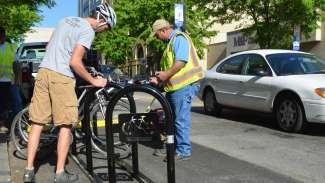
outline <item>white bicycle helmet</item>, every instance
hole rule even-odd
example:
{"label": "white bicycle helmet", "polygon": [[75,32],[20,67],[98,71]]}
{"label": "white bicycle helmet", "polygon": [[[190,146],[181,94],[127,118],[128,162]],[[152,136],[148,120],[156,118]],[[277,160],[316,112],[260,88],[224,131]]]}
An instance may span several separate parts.
{"label": "white bicycle helmet", "polygon": [[114,10],[110,5],[106,3],[103,3],[96,7],[97,19],[98,22],[100,18],[102,18],[106,21],[105,22],[97,26],[99,27],[103,25],[108,24],[112,30],[115,27],[116,23],[116,15]]}

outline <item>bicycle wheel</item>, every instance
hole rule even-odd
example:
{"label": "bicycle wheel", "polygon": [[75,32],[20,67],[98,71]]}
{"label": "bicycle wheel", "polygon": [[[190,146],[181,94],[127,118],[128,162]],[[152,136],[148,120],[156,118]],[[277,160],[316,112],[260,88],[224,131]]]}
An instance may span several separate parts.
{"label": "bicycle wheel", "polygon": [[[40,140],[39,147],[43,147],[51,145],[55,142],[57,138],[58,130],[54,125],[53,123],[49,123],[49,124],[44,125],[40,138]],[[31,130],[31,121],[29,121],[29,115],[27,107],[25,111],[24,109],[22,115],[18,123],[18,127],[20,134],[25,141],[27,142],[28,140],[28,135]]]}
{"label": "bicycle wheel", "polygon": [[10,132],[10,137],[12,142],[15,147],[17,153],[15,154],[18,156],[25,159],[27,156],[27,141],[21,134],[19,128],[19,123],[23,117],[22,117],[25,112],[26,114],[27,108],[25,108],[16,115],[12,123],[11,129]]}
{"label": "bicycle wheel", "polygon": [[[105,124],[105,115],[106,107],[108,103],[107,101],[103,104],[102,104],[98,101],[94,101],[96,102],[91,110],[90,115],[91,131],[92,137],[91,139],[92,145],[96,151],[105,156],[107,155],[106,145]],[[119,140],[120,135],[117,131],[115,134],[114,132],[114,146],[116,150],[116,154],[117,152],[119,154],[119,158],[122,159],[127,157],[131,154],[130,144],[124,143]],[[128,104],[127,99],[121,99],[116,106],[113,113],[114,113],[114,121],[115,125],[118,125],[118,114],[123,113],[130,113]]]}
{"label": "bicycle wheel", "polygon": [[[27,151],[28,135],[31,129],[31,123],[29,119],[28,107],[26,107],[16,115],[13,121],[11,129],[11,133],[10,135],[16,149],[19,154],[22,158],[26,158],[27,156]],[[51,146],[56,142],[58,130],[52,123],[50,124],[44,125],[41,136],[40,135],[40,140],[38,148],[38,152],[41,149],[48,149],[48,147],[54,147],[56,146]]]}
{"label": "bicycle wheel", "polygon": [[[105,90],[104,95],[106,101],[104,104],[100,103],[100,100],[97,101],[96,100],[90,116],[91,120],[92,138],[94,148],[100,153],[106,156],[107,154],[105,128],[105,119],[106,107],[108,103],[112,100],[113,96],[121,90],[122,86],[116,83],[110,83],[109,86]],[[123,113],[130,113],[130,106],[133,100],[132,96],[127,95],[120,99],[114,110],[115,124],[114,126],[118,126],[118,114]],[[129,156],[131,152],[130,145],[125,143],[122,143],[119,139],[120,135],[118,130],[113,136],[114,140],[114,145],[117,150],[116,152],[119,153],[119,158],[125,158]]]}

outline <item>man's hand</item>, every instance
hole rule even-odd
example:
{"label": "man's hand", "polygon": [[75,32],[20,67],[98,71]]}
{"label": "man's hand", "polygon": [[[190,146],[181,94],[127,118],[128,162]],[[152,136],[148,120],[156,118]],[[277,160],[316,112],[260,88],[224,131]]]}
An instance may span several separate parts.
{"label": "man's hand", "polygon": [[155,76],[159,78],[158,79],[164,82],[165,81],[166,81],[175,74],[181,69],[185,66],[185,62],[183,61],[175,61],[175,62],[170,69],[169,69],[165,71],[156,72]]}
{"label": "man's hand", "polygon": [[107,79],[106,78],[98,77],[96,78],[94,78],[91,83],[93,86],[98,87],[105,87],[107,83]]}
{"label": "man's hand", "polygon": [[155,77],[150,77],[149,79],[149,83],[154,85],[158,85],[159,82],[157,77],[153,76]]}
{"label": "man's hand", "polygon": [[159,71],[161,72],[156,72],[155,75],[159,80],[164,81],[168,80],[170,76],[168,73],[169,72],[163,71]]}

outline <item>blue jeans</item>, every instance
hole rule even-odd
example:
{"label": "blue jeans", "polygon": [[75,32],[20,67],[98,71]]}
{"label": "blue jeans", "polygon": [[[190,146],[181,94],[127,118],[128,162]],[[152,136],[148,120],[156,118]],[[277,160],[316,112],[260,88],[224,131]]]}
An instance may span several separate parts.
{"label": "blue jeans", "polygon": [[20,93],[18,86],[16,84],[12,84],[10,88],[11,93],[12,109],[11,107],[12,111],[11,117],[14,118],[16,114],[20,112],[23,109],[21,96]]}
{"label": "blue jeans", "polygon": [[0,120],[7,120],[8,118],[9,113],[11,105],[11,92],[10,90],[11,86],[11,82],[0,82]]}
{"label": "blue jeans", "polygon": [[176,154],[182,156],[190,156],[192,152],[192,150],[190,140],[190,130],[191,110],[192,100],[195,94],[196,95],[197,94],[199,89],[198,85],[194,84],[193,85],[189,85],[181,89],[174,92],[167,93],[166,96],[167,99],[171,105],[174,114],[175,130],[176,150]]}

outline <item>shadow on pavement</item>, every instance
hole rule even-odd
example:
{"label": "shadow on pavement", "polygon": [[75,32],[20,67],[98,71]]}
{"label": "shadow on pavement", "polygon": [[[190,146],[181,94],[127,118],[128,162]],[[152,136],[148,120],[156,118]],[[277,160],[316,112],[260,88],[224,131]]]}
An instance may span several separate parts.
{"label": "shadow on pavement", "polygon": [[[126,169],[121,167],[122,168],[116,168],[116,181],[126,181],[124,182],[132,181],[133,183],[134,179],[130,174],[124,173],[127,171]],[[94,171],[98,173],[95,174],[102,180],[100,181],[108,181],[109,179],[109,178],[107,170],[107,166],[98,166],[94,168]],[[123,170],[124,172],[122,172]]]}
{"label": "shadow on pavement", "polygon": [[[221,113],[220,116],[216,117],[216,119],[223,119],[230,120],[236,122],[245,123],[263,127],[279,131],[279,133],[286,133],[280,130],[271,114],[257,112],[239,109],[224,108]],[[307,123],[307,125],[305,129],[301,134],[309,135],[314,136],[325,136],[325,124],[315,123]],[[193,112],[205,115],[203,107],[192,107],[192,112]],[[291,133],[287,133],[289,137]]]}
{"label": "shadow on pavement", "polygon": [[[106,161],[106,158],[102,155],[98,153],[93,149],[92,150],[92,155],[93,159],[104,160]],[[86,156],[86,147],[87,146],[83,145],[79,147],[78,146],[79,150],[76,152],[80,155]]]}
{"label": "shadow on pavement", "polygon": [[[94,150],[92,150],[93,171],[94,175],[94,179],[98,181],[99,182],[108,182],[109,178],[108,174],[107,159],[106,157],[99,153]],[[127,182],[135,182],[135,180],[132,176],[130,172],[122,165],[118,163],[119,161],[120,160],[116,160],[115,169],[116,167],[116,179],[117,181],[122,183]],[[86,163],[86,148],[84,144],[78,143],[77,146],[77,157],[80,162],[81,165],[86,169],[87,164]],[[129,160],[129,156],[128,158],[122,160]]]}

